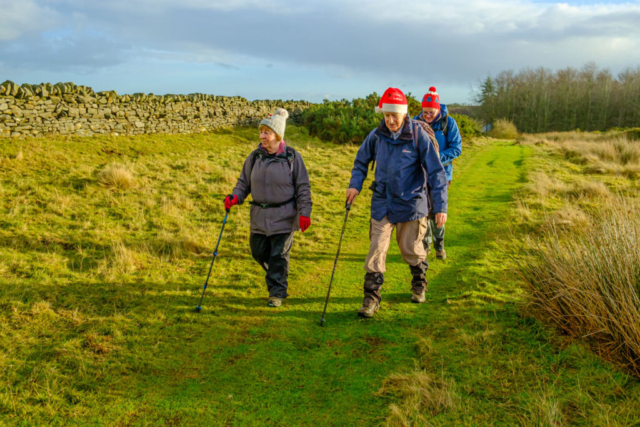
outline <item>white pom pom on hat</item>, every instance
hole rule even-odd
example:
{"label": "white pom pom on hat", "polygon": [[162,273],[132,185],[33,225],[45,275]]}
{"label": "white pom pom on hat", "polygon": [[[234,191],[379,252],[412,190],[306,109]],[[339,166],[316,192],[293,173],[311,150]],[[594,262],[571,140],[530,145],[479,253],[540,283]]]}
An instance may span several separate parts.
{"label": "white pom pom on hat", "polygon": [[283,108],[278,108],[273,114],[273,116],[280,115],[278,116],[282,116],[286,119],[289,118],[289,114],[287,110]]}
{"label": "white pom pom on hat", "polygon": [[406,97],[403,92],[399,89],[395,88],[388,88],[384,93],[380,99],[379,104],[375,109],[375,112],[379,113],[382,112],[405,114],[408,112],[408,103]]}
{"label": "white pom pom on hat", "polygon": [[268,118],[263,119],[260,123],[259,126],[265,125],[274,131],[279,137],[284,138],[285,131],[286,125],[286,121],[289,116],[289,114],[287,110],[283,108],[277,108],[273,114]]}

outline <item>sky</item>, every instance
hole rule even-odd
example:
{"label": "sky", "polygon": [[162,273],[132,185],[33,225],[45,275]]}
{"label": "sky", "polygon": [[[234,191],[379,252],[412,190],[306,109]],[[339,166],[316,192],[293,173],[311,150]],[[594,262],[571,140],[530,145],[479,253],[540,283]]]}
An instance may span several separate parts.
{"label": "sky", "polygon": [[0,0],[0,82],[8,79],[17,83],[70,82],[93,87],[96,91],[115,90],[121,94],[138,92],[162,94],[204,93],[231,96],[238,95],[251,99],[303,99],[319,103],[324,99],[353,99],[394,86],[419,98],[432,86],[436,87],[444,103],[470,103],[480,81],[503,70],[544,67],[553,70],[569,67],[579,68],[592,61],[616,74],[626,68],[640,66],[640,0],[623,2],[578,0],[561,3],[533,0],[454,0],[444,1],[419,0]]}

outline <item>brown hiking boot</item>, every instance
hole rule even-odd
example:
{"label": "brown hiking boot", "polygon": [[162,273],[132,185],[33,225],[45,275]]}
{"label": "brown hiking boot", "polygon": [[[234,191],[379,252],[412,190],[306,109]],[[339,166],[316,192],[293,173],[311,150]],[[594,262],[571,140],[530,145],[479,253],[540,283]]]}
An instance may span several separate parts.
{"label": "brown hiking boot", "polygon": [[282,304],[282,299],[280,298],[274,297],[270,297],[268,301],[268,306],[271,307],[280,307]]}
{"label": "brown hiking boot", "polygon": [[436,251],[436,258],[439,259],[443,260],[446,259],[446,252],[443,248],[441,251]]}
{"label": "brown hiking boot", "polygon": [[424,289],[419,291],[414,289],[415,290],[412,291],[411,302],[416,303],[424,303],[426,300],[426,292]]}
{"label": "brown hiking boot", "polygon": [[378,302],[374,299],[365,297],[364,302],[363,300],[363,305],[358,312],[358,317],[369,318],[373,317],[375,313],[379,310],[380,307]]}

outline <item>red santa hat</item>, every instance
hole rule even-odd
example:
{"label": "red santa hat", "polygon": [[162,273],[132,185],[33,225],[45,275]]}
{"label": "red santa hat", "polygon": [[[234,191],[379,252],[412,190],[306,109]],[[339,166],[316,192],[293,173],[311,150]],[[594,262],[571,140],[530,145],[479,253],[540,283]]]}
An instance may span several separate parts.
{"label": "red santa hat", "polygon": [[375,109],[375,112],[379,113],[382,112],[405,114],[408,112],[408,103],[406,97],[401,90],[394,88],[388,88],[384,93],[380,99],[379,104]]}
{"label": "red santa hat", "polygon": [[422,108],[433,108],[440,109],[440,99],[439,95],[436,91],[436,87],[430,87],[428,92],[424,96],[421,105]]}

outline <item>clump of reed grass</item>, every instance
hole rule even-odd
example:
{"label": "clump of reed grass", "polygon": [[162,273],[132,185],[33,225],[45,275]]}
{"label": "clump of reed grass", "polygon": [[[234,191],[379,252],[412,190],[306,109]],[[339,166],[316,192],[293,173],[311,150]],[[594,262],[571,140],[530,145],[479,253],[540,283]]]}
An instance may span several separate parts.
{"label": "clump of reed grass", "polygon": [[98,183],[104,187],[123,190],[131,188],[135,186],[135,178],[132,170],[126,165],[118,163],[112,163],[105,166],[98,174]]}
{"label": "clump of reed grass", "polygon": [[600,354],[610,360],[617,361],[636,375],[640,377],[640,209],[637,204],[619,197],[612,197],[608,202],[608,206],[595,215],[590,226],[567,234],[551,222],[542,237],[528,239],[525,245],[525,256],[520,264],[520,272],[532,295],[532,304],[542,312],[542,316],[554,323],[563,331],[573,336],[587,338]]}
{"label": "clump of reed grass", "polygon": [[459,399],[455,391],[455,383],[453,379],[447,379],[436,376],[421,369],[417,368],[413,371],[405,374],[395,374],[385,379],[377,394],[382,396],[392,395],[401,400],[399,404],[391,404],[390,409],[391,413],[386,422],[386,426],[403,426],[428,425],[431,417],[445,411],[455,409],[459,403]]}

